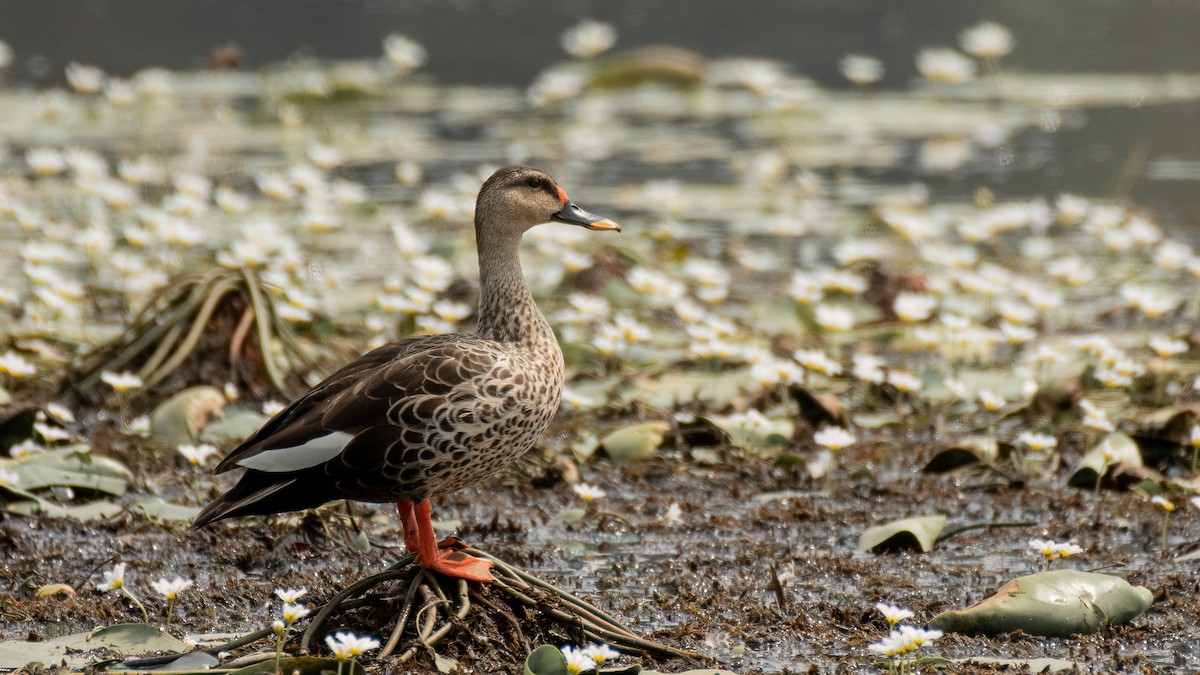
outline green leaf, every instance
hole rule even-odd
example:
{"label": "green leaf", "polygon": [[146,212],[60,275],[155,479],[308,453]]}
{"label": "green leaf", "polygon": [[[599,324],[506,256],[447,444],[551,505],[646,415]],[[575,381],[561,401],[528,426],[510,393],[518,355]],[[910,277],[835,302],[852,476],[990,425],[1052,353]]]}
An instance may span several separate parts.
{"label": "green leaf", "polygon": [[184,642],[157,628],[143,623],[128,623],[99,628],[87,635],[87,642],[92,650],[103,645],[123,654],[144,654],[154,652],[183,652],[190,649]]}
{"label": "green leaf", "polygon": [[143,512],[149,519],[160,521],[174,521],[191,522],[199,512],[199,507],[169,503],[158,497],[151,497],[137,501],[131,505],[130,510]]}
{"label": "green leaf", "polygon": [[523,675],[569,675],[566,658],[559,649],[551,645],[542,645],[532,651],[528,657],[524,665]]}
{"label": "green leaf", "polygon": [[[57,664],[66,654],[66,647],[43,642],[35,642],[11,640],[0,642],[0,668],[9,669],[20,669],[30,664],[39,663],[44,665]],[[29,672],[40,672],[31,668]]]}
{"label": "green leaf", "polygon": [[923,553],[932,550],[934,543],[944,527],[946,520],[946,515],[933,516],[904,519],[891,522],[883,525],[872,527],[863,532],[858,541],[857,550],[861,552],[880,549],[894,550],[919,548]]}
{"label": "green leaf", "polygon": [[937,453],[926,465],[922,470],[926,473],[943,473],[967,466],[992,463],[999,457],[998,445],[995,440],[984,437],[975,437],[960,440],[956,444]]}
{"label": "green leaf", "polygon": [[1152,604],[1153,594],[1144,587],[1134,587],[1120,577],[1072,570],[1055,570],[1017,578],[1002,586],[994,595],[967,609],[942,613],[934,618],[930,625],[948,632],[973,633],[992,635],[1020,630],[1028,634],[1053,637],[1094,633],[1107,626],[1123,624],[1144,612]]}
{"label": "green leaf", "polygon": [[61,506],[40,498],[35,501],[22,501],[9,504],[7,508],[8,512],[26,516],[43,515],[55,518],[71,518],[84,522],[94,520],[102,520],[116,516],[123,511],[122,507],[108,500],[98,500],[75,506]]}
{"label": "green leaf", "polygon": [[711,415],[706,418],[727,436],[731,445],[748,450],[773,448],[786,445],[794,430],[794,421],[789,418],[768,418],[768,424],[761,427],[757,426],[749,426],[736,416],[725,416]]}
{"label": "green leaf", "polygon": [[132,481],[132,473],[123,465],[115,460],[88,452],[85,446],[72,446],[39,453],[20,460],[14,468],[18,478],[17,488],[29,491],[48,487],[65,486],[90,489],[118,496],[123,495]]}
{"label": "green leaf", "polygon": [[175,394],[155,408],[151,415],[151,435],[153,439],[170,446],[195,443],[202,429],[223,411],[226,400],[222,392],[214,387],[205,385],[185,389]]}
{"label": "green leaf", "polygon": [[218,447],[227,448],[235,446],[259,429],[268,420],[266,416],[257,413],[244,411],[228,415],[203,427],[198,440],[203,443],[208,443]]}
{"label": "green leaf", "polygon": [[652,421],[625,427],[612,432],[605,436],[600,443],[610,458],[618,462],[634,462],[647,460],[654,457],[657,449],[662,443],[667,432],[671,430],[671,425],[664,421]]}
{"label": "green leaf", "polygon": [[[1123,433],[1116,432],[1107,435],[1083,456],[1068,481],[1068,485],[1090,489],[1096,485],[1097,477],[1105,475],[1114,467],[1120,466],[1136,468],[1144,467],[1140,449],[1132,438]],[[1137,479],[1130,476],[1130,482]]]}
{"label": "green leaf", "polygon": [[580,522],[587,514],[586,509],[578,508],[566,508],[559,512],[549,520],[548,524],[552,525],[561,524],[571,525]]}
{"label": "green leaf", "polygon": [[[182,672],[189,671],[208,671],[220,662],[215,656],[203,651],[193,651],[182,655],[177,658],[154,667],[144,669],[151,672],[162,671]],[[120,670],[120,665],[113,669]]]}

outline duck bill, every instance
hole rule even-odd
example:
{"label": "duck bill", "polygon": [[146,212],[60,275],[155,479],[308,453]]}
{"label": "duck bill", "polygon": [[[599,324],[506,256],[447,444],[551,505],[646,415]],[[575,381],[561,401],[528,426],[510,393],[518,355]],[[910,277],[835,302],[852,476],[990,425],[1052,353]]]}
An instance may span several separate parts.
{"label": "duck bill", "polygon": [[591,230],[616,231],[620,233],[621,229],[619,224],[610,219],[589,213],[568,200],[564,204],[562,210],[552,216],[553,221],[578,225]]}

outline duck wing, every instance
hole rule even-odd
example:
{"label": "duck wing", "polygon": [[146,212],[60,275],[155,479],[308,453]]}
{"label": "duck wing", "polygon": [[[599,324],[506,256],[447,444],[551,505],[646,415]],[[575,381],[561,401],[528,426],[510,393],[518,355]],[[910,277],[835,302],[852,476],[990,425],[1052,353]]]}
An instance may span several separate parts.
{"label": "duck wing", "polygon": [[371,352],[335,372],[275,416],[219,463],[216,473],[242,468],[249,469],[233,489],[207,506],[197,517],[193,527],[232,516],[303,509],[346,496],[381,501],[390,491],[419,484],[422,472],[412,466],[428,459],[431,448],[439,456],[454,452],[464,431],[484,429],[517,411],[502,401],[512,375],[508,353],[496,343],[465,335],[437,335],[392,343]]}

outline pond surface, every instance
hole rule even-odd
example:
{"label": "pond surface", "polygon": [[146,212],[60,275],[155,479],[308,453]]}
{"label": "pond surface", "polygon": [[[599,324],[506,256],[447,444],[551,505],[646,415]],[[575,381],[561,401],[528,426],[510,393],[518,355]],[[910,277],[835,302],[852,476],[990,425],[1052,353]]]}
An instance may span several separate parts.
{"label": "pond surface", "polygon": [[[526,237],[526,276],[564,343],[568,366],[569,402],[531,458],[491,486],[449,494],[434,507],[467,541],[589,597],[655,638],[713,655],[742,672],[876,672],[867,646],[887,633],[874,601],[909,606],[919,621],[982,600],[1009,579],[1041,569],[1030,538],[1077,542],[1086,553],[1055,565],[1115,573],[1153,590],[1157,603],[1131,625],[1080,638],[946,636],[930,651],[939,655],[1070,658],[1098,671],[1194,672],[1199,667],[1196,561],[1176,560],[1200,541],[1188,432],[1197,419],[1200,175],[1200,60],[1192,46],[1200,18],[1187,2],[998,2],[983,6],[941,2],[763,2],[751,14],[729,3],[517,3],[265,2],[96,2],[64,11],[59,3],[4,3],[0,18],[17,58],[0,89],[0,136],[9,148],[0,165],[0,347],[30,360],[38,375],[1,379],[0,468],[23,469],[33,411],[56,399],[77,413],[53,426],[131,469],[128,484],[110,494],[41,484],[0,522],[2,639],[45,638],[132,618],[129,602],[91,588],[119,560],[159,616],[165,604],[149,596],[149,579],[179,572],[197,583],[179,605],[181,633],[247,632],[270,622],[273,588],[306,585],[320,599],[386,563],[401,546],[390,508],[353,512],[374,547],[355,552],[350,529],[313,541],[295,536],[296,520],[256,521],[184,534],[186,514],[229,477],[199,479],[168,441],[146,439],[121,427],[185,384],[225,385],[200,368],[128,397],[58,386],[91,347],[118,336],[153,291],[183,274],[241,265],[258,269],[311,364],[295,375],[309,383],[368,346],[414,332],[469,329],[476,274],[470,225],[475,189],[492,168],[519,161],[549,168],[582,207],[622,220],[620,238],[539,226]],[[986,18],[1002,22],[1016,34],[1016,50],[973,82],[952,85],[918,79],[912,57],[923,46],[956,44],[959,31]],[[855,553],[859,533],[886,520],[939,513],[961,530],[927,553]],[[126,101],[62,89],[65,62],[95,63],[121,79],[160,65],[170,86]],[[618,56],[564,64],[557,36],[584,15],[614,23]],[[615,462],[596,437],[646,419],[666,422],[667,436],[644,462]],[[1096,494],[1068,483],[1114,428],[1136,438],[1137,462],[1100,461],[1106,477]],[[227,412],[258,413],[281,393],[230,368]],[[397,30],[425,46],[429,64],[408,75],[384,66],[379,44]],[[841,81],[837,62],[850,51],[883,59],[882,82],[858,89]],[[820,426],[847,425],[857,441],[836,453],[829,493],[822,491]],[[581,501],[571,492],[572,470],[607,492],[578,524],[554,520]],[[986,448],[966,471],[927,474],[920,469],[950,446]],[[156,495],[184,508],[182,517],[115,511]],[[898,294],[929,296],[937,309],[914,321],[900,317]],[[226,42],[241,48],[239,70],[197,69]],[[58,518],[28,512],[107,500],[117,510]],[[69,169],[39,172],[29,149],[64,151]],[[1179,504],[1162,551],[1158,490]],[[80,591],[74,598],[31,597],[27,589],[63,582]],[[135,159],[162,171],[158,179],[129,179]],[[433,299],[464,304],[468,317],[434,309]],[[624,49],[676,45],[622,62]],[[1030,431],[1051,435],[1046,453],[1028,444]],[[836,399],[815,412],[803,391]],[[643,76],[666,61],[671,79]],[[471,666],[506,673],[516,662]]]}

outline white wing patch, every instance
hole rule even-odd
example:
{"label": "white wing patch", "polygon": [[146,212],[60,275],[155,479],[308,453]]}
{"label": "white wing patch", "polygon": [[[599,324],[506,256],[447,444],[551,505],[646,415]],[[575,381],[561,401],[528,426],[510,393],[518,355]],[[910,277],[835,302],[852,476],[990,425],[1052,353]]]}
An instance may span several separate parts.
{"label": "white wing patch", "polygon": [[235,463],[243,467],[270,473],[278,473],[298,471],[319,465],[337,456],[355,436],[339,431],[312,439],[301,445],[267,450]]}

